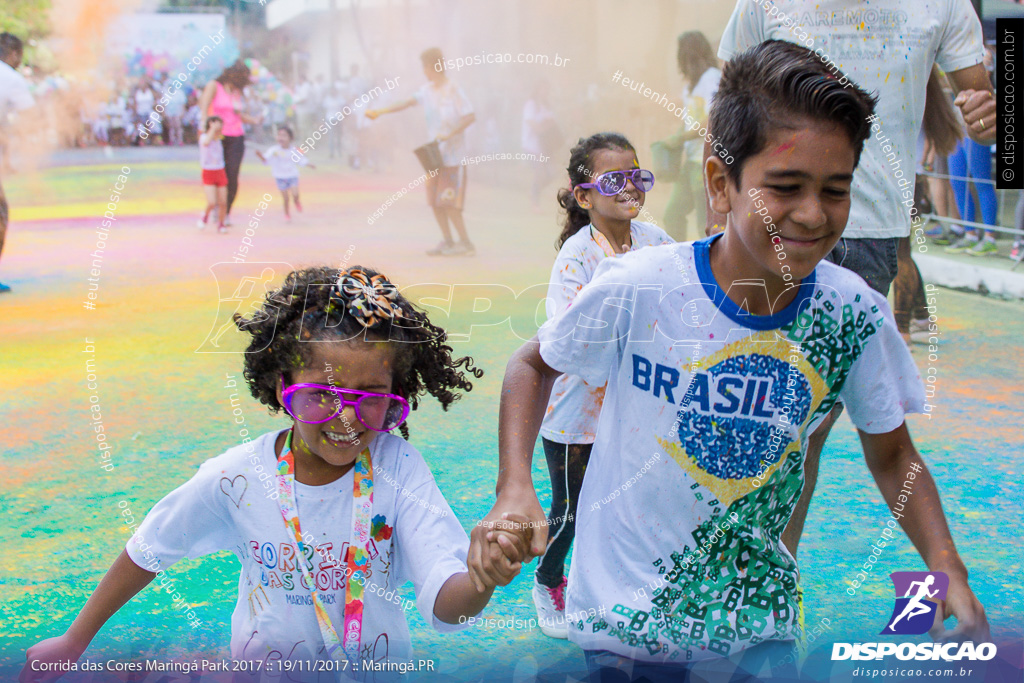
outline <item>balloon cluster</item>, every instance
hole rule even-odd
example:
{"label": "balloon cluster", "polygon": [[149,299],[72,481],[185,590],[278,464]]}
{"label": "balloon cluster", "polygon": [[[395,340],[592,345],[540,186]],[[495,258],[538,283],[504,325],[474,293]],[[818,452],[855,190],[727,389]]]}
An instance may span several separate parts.
{"label": "balloon cluster", "polygon": [[293,97],[291,92],[269,69],[254,58],[248,58],[244,61],[251,71],[252,87],[253,91],[263,102],[283,108],[286,116],[290,117],[294,115],[293,106]]}

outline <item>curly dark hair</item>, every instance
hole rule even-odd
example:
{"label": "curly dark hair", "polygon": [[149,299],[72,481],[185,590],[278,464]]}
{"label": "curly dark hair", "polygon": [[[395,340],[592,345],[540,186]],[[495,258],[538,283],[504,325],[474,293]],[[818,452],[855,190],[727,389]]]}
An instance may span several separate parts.
{"label": "curly dark hair", "polygon": [[[427,314],[418,310],[400,293],[394,303],[401,311],[401,316],[394,320],[382,319],[367,328],[349,312],[333,287],[341,273],[358,269],[370,277],[383,274],[370,268],[355,265],[344,271],[331,267],[321,266],[294,271],[288,274],[282,287],[269,294],[260,310],[248,318],[235,313],[234,320],[240,330],[253,336],[246,351],[243,374],[254,397],[276,413],[284,408],[277,399],[277,380],[284,374],[290,381],[290,372],[301,364],[311,362],[312,346],[308,342],[336,340],[357,343],[365,341],[396,343],[392,391],[409,401],[412,411],[418,407],[420,397],[426,392],[437,399],[444,410],[461,397],[459,391],[470,391],[473,386],[465,372],[479,379],[484,374],[468,356],[454,359],[444,329],[430,323]],[[403,437],[409,439],[408,427],[403,423],[399,429]]]}

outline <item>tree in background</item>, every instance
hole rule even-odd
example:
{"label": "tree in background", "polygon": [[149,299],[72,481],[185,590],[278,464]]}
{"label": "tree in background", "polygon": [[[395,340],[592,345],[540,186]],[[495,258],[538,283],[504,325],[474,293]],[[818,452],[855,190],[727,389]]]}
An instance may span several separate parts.
{"label": "tree in background", "polygon": [[0,5],[0,32],[9,32],[21,38],[25,45],[24,61],[33,65],[38,62],[41,55],[37,55],[38,40],[49,35],[51,28],[50,16],[51,0],[4,0]]}

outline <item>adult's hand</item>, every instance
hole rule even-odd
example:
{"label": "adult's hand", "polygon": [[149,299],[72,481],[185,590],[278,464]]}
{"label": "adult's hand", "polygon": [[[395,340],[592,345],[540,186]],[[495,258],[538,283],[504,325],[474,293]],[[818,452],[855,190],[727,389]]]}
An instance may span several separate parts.
{"label": "adult's hand", "polygon": [[989,90],[974,90],[966,89],[959,92],[954,102],[961,110],[969,136],[977,142],[984,144],[990,144],[996,140],[996,104],[993,92]]}
{"label": "adult's hand", "polygon": [[501,569],[508,561],[497,542],[497,535],[494,530],[506,526],[510,528],[516,523],[507,519],[510,514],[519,515],[527,520],[531,534],[531,542],[523,559],[524,563],[543,554],[546,550],[548,536],[547,517],[531,484],[503,489],[489,513],[471,532],[471,544],[468,559],[469,574],[477,588],[482,592],[487,583],[501,585]]}

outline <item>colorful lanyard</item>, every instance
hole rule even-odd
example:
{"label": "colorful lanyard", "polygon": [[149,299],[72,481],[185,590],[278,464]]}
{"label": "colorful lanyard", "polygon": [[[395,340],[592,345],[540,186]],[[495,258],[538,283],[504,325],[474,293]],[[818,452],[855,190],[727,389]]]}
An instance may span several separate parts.
{"label": "colorful lanyard", "polygon": [[[615,257],[621,255],[616,253],[610,242],[605,235],[591,225],[591,232],[592,238],[604,252],[607,257]],[[635,244],[632,232],[632,225],[630,231],[630,246],[627,252],[632,251]]]}
{"label": "colorful lanyard", "polygon": [[314,579],[304,561],[304,546],[294,492],[295,466],[292,450],[292,432],[289,431],[278,465],[278,485],[280,509],[286,525],[295,537],[297,562],[310,588],[316,616],[324,642],[330,656],[336,658],[341,646],[350,662],[358,658],[362,632],[364,586],[370,555],[369,550],[372,510],[373,475],[369,449],[363,449],[354,465],[353,504],[351,540],[346,558],[347,575],[344,616],[344,644],[340,640],[319,596]]}

